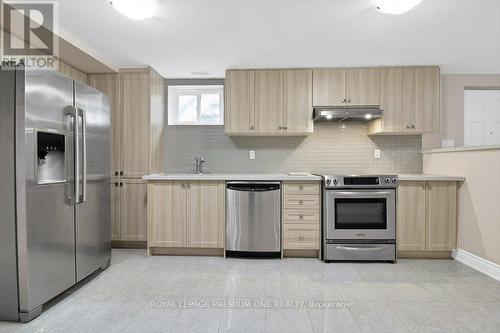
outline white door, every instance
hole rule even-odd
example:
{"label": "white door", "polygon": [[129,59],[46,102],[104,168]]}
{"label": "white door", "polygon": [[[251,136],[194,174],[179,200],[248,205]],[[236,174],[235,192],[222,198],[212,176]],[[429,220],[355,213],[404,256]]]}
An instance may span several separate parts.
{"label": "white door", "polygon": [[465,90],[464,95],[464,146],[477,145],[489,145],[500,144],[500,90]]}

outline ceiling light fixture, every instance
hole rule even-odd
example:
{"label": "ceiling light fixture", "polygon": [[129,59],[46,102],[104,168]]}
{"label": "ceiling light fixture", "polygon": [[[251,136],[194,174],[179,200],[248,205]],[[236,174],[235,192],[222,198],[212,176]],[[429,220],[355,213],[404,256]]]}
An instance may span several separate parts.
{"label": "ceiling light fixture", "polygon": [[108,0],[109,4],[115,9],[127,17],[134,20],[138,20],[150,18],[156,13],[157,9],[157,0]]}
{"label": "ceiling light fixture", "polygon": [[382,12],[388,14],[401,14],[406,12],[410,10],[421,3],[423,0],[375,0],[376,8]]}

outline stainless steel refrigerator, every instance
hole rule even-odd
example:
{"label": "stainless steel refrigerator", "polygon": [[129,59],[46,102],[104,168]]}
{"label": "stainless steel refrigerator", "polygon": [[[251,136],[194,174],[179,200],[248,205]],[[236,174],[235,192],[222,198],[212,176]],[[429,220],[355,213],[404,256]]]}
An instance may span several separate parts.
{"label": "stainless steel refrigerator", "polygon": [[107,96],[84,84],[51,70],[31,70],[19,68],[15,70],[0,69],[0,316],[0,320],[29,321],[40,314],[45,303],[98,270],[108,268],[111,257],[110,153],[110,125],[109,102]]}

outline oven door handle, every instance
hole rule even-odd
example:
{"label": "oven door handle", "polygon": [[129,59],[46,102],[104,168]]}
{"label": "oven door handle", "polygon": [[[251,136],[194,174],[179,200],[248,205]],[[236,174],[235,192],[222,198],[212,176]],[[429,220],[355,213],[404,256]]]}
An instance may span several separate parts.
{"label": "oven door handle", "polygon": [[386,247],[382,246],[367,246],[363,247],[347,246],[336,246],[336,248],[340,250],[357,251],[377,251],[386,249]]}
{"label": "oven door handle", "polygon": [[385,197],[389,196],[395,192],[387,191],[334,191],[333,195],[336,197],[339,196],[343,196],[341,197],[347,196],[355,198],[359,198],[380,197]]}

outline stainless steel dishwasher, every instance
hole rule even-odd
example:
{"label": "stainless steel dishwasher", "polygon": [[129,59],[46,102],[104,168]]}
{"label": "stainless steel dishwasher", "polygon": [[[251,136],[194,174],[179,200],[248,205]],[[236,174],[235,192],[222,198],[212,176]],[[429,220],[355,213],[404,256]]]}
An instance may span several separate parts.
{"label": "stainless steel dishwasher", "polygon": [[226,256],[233,257],[280,257],[281,253],[281,186],[280,182],[227,182],[226,188]]}

